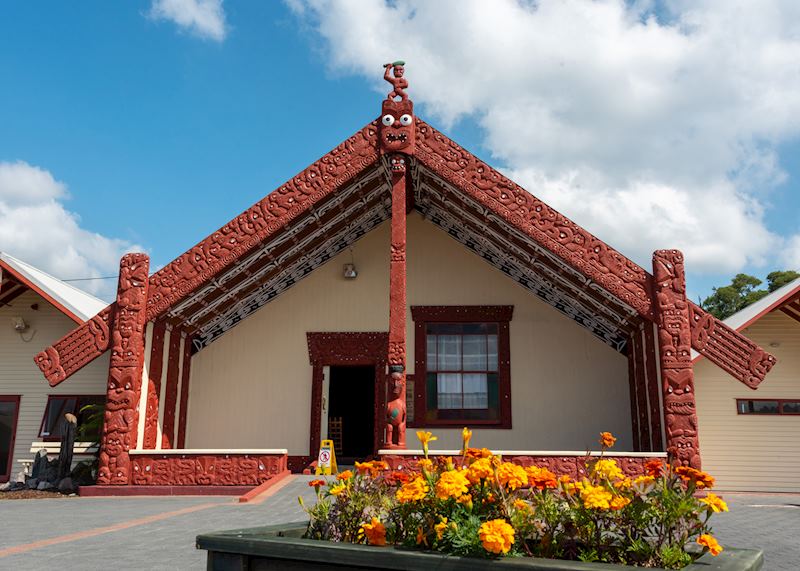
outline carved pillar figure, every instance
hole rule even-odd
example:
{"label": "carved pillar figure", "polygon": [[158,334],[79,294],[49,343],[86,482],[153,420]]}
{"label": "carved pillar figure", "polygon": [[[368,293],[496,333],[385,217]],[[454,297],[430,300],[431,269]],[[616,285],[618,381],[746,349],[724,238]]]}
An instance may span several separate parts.
{"label": "carved pillar figure", "polygon": [[111,337],[111,348],[105,417],[101,445],[98,479],[98,484],[128,484],[130,479],[130,463],[128,451],[136,445],[140,394],[144,360],[147,289],[148,285],[149,259],[146,254],[126,254],[121,261],[114,321]]}
{"label": "carved pillar figure", "polygon": [[406,177],[405,156],[397,154],[390,157],[392,184],[391,248],[390,269],[390,300],[388,354],[388,361],[390,372],[390,382],[387,406],[387,419],[385,439],[385,448],[405,448],[406,410],[405,394],[406,332]]}
{"label": "carved pillar figure", "polygon": [[654,253],[653,258],[656,316],[658,331],[658,351],[660,359],[667,446],[675,463],[700,468],[701,461],[699,451],[698,426],[695,401],[691,352],[691,330],[688,304],[686,294],[683,254],[676,250],[659,250]]}

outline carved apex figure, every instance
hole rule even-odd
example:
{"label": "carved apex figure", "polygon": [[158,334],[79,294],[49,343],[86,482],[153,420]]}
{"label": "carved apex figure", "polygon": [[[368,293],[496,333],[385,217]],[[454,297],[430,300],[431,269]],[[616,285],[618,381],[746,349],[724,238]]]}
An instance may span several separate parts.
{"label": "carved apex figure", "polygon": [[[394,87],[382,104],[382,112],[380,122],[380,148],[385,153],[389,153],[401,151],[407,154],[413,154],[415,141],[415,130],[413,110],[413,102],[408,97],[404,90],[408,86],[408,82],[403,76],[404,71],[403,62],[399,61],[392,64],[386,64],[384,78]],[[394,77],[390,77],[390,70],[394,71]]]}
{"label": "carved apex figure", "polygon": [[405,386],[406,388],[405,376],[402,365],[392,365],[390,368],[389,402],[387,404],[386,435],[385,448],[394,449],[406,449],[405,435],[406,431],[406,415]]}

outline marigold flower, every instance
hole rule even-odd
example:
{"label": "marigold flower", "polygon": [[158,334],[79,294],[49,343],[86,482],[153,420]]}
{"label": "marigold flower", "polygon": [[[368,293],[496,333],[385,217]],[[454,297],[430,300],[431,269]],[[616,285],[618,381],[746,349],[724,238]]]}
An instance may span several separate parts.
{"label": "marigold flower", "polygon": [[664,466],[662,461],[658,459],[650,459],[645,462],[644,469],[646,474],[655,478],[662,476]]}
{"label": "marigold flower", "polygon": [[715,479],[707,473],[687,466],[680,466],[675,469],[675,473],[680,476],[682,480],[694,483],[698,489],[708,488],[709,489],[713,487]]}
{"label": "marigold flower", "polygon": [[623,472],[618,466],[615,460],[611,459],[600,459],[593,465],[593,473],[609,480],[615,480],[623,477]]}
{"label": "marigold flower", "polygon": [[368,473],[373,477],[377,477],[380,472],[388,469],[388,464],[383,461],[372,461],[360,463],[362,462],[355,462],[355,467],[359,474],[364,475]]}
{"label": "marigold flower", "polygon": [[532,506],[523,500],[519,499],[515,499],[513,503],[514,506],[517,510],[525,512],[531,511],[532,507]]}
{"label": "marigold flower", "polygon": [[384,525],[377,518],[372,517],[371,522],[362,524],[359,530],[359,532],[365,535],[369,544],[376,546],[386,546],[386,530]]}
{"label": "marigold flower", "polygon": [[447,518],[443,518],[440,522],[433,527],[435,531],[437,540],[441,540],[445,531],[447,527]]}
{"label": "marigold flower", "polygon": [[465,453],[466,457],[474,460],[491,457],[493,455],[491,451],[485,448],[468,448]]}
{"label": "marigold flower", "polygon": [[327,483],[324,480],[320,479],[315,479],[309,482],[308,481],[308,486],[317,489]]}
{"label": "marigold flower", "polygon": [[353,472],[350,470],[345,470],[336,476],[337,480],[342,481],[351,479],[353,476]]}
{"label": "marigold flower", "polygon": [[467,476],[470,482],[474,484],[478,483],[483,479],[493,477],[494,471],[490,458],[481,458],[470,465],[467,472]]}
{"label": "marigold flower", "polygon": [[457,498],[466,493],[467,493],[469,484],[465,471],[459,470],[450,470],[442,473],[436,485],[436,496],[441,499]]}
{"label": "marigold flower", "polygon": [[472,501],[472,497],[471,494],[462,494],[457,500],[457,502],[463,505],[469,509],[471,510],[473,505]]}
{"label": "marigold flower", "polygon": [[631,501],[630,499],[622,496],[615,496],[609,503],[610,509],[615,510],[619,510],[623,508],[628,505]]}
{"label": "marigold flower", "polygon": [[384,478],[389,485],[396,485],[409,482],[412,478],[412,476],[409,472],[400,470],[394,470]]}
{"label": "marigold flower", "polygon": [[728,508],[727,503],[721,498],[713,493],[709,492],[705,497],[700,499],[700,502],[705,504],[711,510],[716,513],[723,512],[727,512]]}
{"label": "marigold flower", "polygon": [[433,441],[438,440],[438,437],[434,436],[431,432],[427,431],[417,431],[416,434],[422,445],[424,454],[427,458],[428,452],[428,448],[429,442]]}
{"label": "marigold flower", "polygon": [[638,486],[644,487],[654,483],[656,477],[649,475],[640,475],[634,479],[633,483]]}
{"label": "marigold flower", "polygon": [[631,488],[632,483],[629,477],[625,477],[613,483],[613,486],[617,489],[622,490],[626,490]]}
{"label": "marigold flower", "polygon": [[617,439],[609,432],[601,432],[599,442],[602,448],[609,448],[613,447]]}
{"label": "marigold flower", "polygon": [[515,490],[527,484],[528,482],[528,476],[526,470],[522,467],[510,462],[503,462],[497,469],[497,478],[500,484],[510,490]]}
{"label": "marigold flower", "polygon": [[468,448],[472,435],[472,431],[465,426],[462,431],[462,451],[466,452]]}
{"label": "marigold flower", "polygon": [[698,537],[697,542],[700,545],[707,548],[712,555],[712,556],[716,556],[723,551],[723,549],[714,537],[708,534],[703,534]]}
{"label": "marigold flower", "polygon": [[418,468],[422,471],[431,472],[433,467],[433,461],[427,458],[422,458],[417,461]]}
{"label": "marigold flower", "polygon": [[338,497],[341,494],[346,490],[346,486],[343,484],[338,484],[330,488],[329,492],[333,495]]}
{"label": "marigold flower", "polygon": [[[526,471],[529,485],[540,490],[557,488],[558,482],[555,474],[546,468],[535,466],[526,467]],[[569,481],[569,476],[562,476],[562,478],[567,478],[566,482]]]}
{"label": "marigold flower", "polygon": [[405,503],[422,500],[430,489],[425,480],[422,477],[418,476],[413,480],[404,484],[396,493],[396,499],[401,503]]}
{"label": "marigold flower", "polygon": [[602,486],[593,486],[590,484],[584,484],[580,492],[581,499],[587,509],[609,509],[613,495]]}
{"label": "marigold flower", "polygon": [[498,554],[504,554],[508,553],[515,541],[515,531],[513,527],[503,519],[497,519],[485,522],[479,527],[479,537],[485,550],[491,553]]}

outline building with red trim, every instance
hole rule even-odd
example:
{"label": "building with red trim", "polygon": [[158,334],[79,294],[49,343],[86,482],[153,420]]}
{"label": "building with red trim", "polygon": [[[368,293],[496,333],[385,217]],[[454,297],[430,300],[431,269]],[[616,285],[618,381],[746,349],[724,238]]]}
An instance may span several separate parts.
{"label": "building with red trim", "polygon": [[382,455],[396,460],[411,453],[407,430],[434,429],[443,448],[458,448],[462,425],[474,428],[474,442],[528,461],[541,462],[576,472],[578,459],[604,429],[617,433],[625,467],[636,468],[644,457],[672,450],[678,462],[699,466],[701,457],[693,385],[692,348],[728,373],[730,382],[756,388],[776,359],[686,299],[683,256],[675,250],[656,251],[649,272],[544,203],[414,114],[400,66],[388,65],[385,77],[395,88],[382,103],[380,115],[300,173],[157,272],[150,274],[148,256],[133,253],[122,258],[117,301],[35,357],[44,375],[54,387],[102,355],[110,355],[100,483],[109,486],[243,485],[261,482],[288,468],[301,469],[315,459],[321,439],[327,436],[340,443],[340,455],[355,457]]}

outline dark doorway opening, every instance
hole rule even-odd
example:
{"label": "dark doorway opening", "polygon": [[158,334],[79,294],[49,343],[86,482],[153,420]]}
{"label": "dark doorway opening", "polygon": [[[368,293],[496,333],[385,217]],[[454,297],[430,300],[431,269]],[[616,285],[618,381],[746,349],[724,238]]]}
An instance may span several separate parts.
{"label": "dark doorway opening", "polygon": [[[375,366],[330,366],[328,432],[332,440],[340,440],[341,448],[336,450],[338,464],[351,464],[356,460],[361,461],[372,456],[374,452]],[[336,432],[340,432],[340,437],[336,438]]]}

